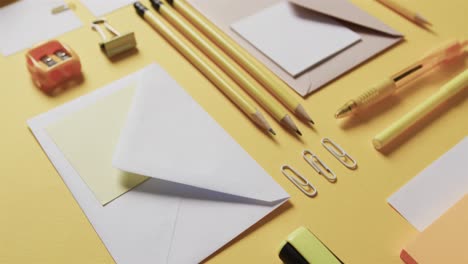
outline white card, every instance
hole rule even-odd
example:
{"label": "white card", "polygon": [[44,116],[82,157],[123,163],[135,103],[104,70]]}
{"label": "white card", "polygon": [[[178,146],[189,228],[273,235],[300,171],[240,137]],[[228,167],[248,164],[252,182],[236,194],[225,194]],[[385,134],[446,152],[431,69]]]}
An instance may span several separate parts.
{"label": "white card", "polygon": [[360,36],[342,25],[333,19],[284,1],[261,11],[251,16],[245,18],[231,25],[232,29],[294,77],[300,74],[311,67],[337,53],[349,46],[360,40]]}
{"label": "white card", "polygon": [[70,9],[57,14],[52,14],[51,9],[65,4],[65,1],[49,0],[44,0],[40,1],[34,0],[20,0],[4,6],[0,8],[0,34],[2,37],[2,41],[0,41],[0,51],[5,56],[13,54],[24,49],[29,48],[41,42],[55,38],[62,34],[75,29],[81,27],[81,22],[75,14]]}
{"label": "white card", "polygon": [[406,219],[416,228],[421,232],[435,221],[464,196],[468,191],[468,137],[467,137],[425,169],[394,194],[388,198],[388,202]]}
{"label": "white card", "polygon": [[99,17],[105,15],[123,7],[132,3],[136,1],[134,0],[84,0],[80,0],[93,14],[94,16]]}

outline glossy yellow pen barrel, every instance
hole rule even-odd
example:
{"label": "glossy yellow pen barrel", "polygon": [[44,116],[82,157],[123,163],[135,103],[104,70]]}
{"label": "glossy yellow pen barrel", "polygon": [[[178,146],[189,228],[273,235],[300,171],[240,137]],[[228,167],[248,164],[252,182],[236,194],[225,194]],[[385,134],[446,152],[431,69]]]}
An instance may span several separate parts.
{"label": "glossy yellow pen barrel", "polygon": [[[267,69],[259,62],[230,38],[184,0],[167,0],[175,9],[202,32],[220,48],[247,71],[276,97],[290,110],[296,114],[300,105],[293,95],[289,93],[290,88],[281,80]],[[305,112],[304,114],[298,114],[307,121],[311,121],[307,114]]]}
{"label": "glossy yellow pen barrel", "polygon": [[465,88],[468,84],[468,70],[466,70],[460,74],[446,84],[437,92],[404,116],[380,133],[374,137],[373,144],[376,149],[380,149],[382,148],[400,135],[422,118],[428,114],[437,107],[444,102]]}
{"label": "glossy yellow pen barrel", "polygon": [[266,92],[261,89],[254,79],[244,72],[244,70],[234,62],[217,47],[213,44],[196,29],[188,23],[185,19],[170,8],[163,5],[159,5],[159,13],[171,24],[175,27],[186,37],[191,41],[229,76],[243,88],[256,100],[279,122],[288,114],[282,106],[269,96]]}
{"label": "glossy yellow pen barrel", "polygon": [[271,132],[271,128],[261,114],[250,101],[235,90],[236,84],[230,79],[207,58],[199,54],[191,43],[185,39],[175,30],[161,18],[149,12],[141,3],[137,2],[133,5],[140,16],[141,16],[167,40],[172,45],[181,53],[219,89],[251,119],[258,125],[264,129]]}

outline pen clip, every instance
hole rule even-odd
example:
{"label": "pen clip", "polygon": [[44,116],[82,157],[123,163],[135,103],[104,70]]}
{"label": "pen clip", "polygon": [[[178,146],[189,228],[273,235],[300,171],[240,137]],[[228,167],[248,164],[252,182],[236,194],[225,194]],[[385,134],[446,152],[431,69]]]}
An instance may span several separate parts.
{"label": "pen clip", "polygon": [[[283,165],[281,168],[283,175],[287,177],[292,183],[306,195],[310,197],[315,197],[317,194],[317,189],[303,176],[290,166],[288,165]],[[294,175],[292,176],[286,172],[287,170],[291,171]]]}
{"label": "pen clip", "polygon": [[302,154],[305,161],[319,174],[325,177],[328,181],[333,183],[337,181],[337,178],[333,171],[325,164],[314,154],[310,151],[308,150],[304,150]]}
{"label": "pen clip", "polygon": [[324,138],[321,140],[321,144],[337,159],[346,167],[349,169],[353,170],[357,168],[357,162],[343,149],[329,138]]}

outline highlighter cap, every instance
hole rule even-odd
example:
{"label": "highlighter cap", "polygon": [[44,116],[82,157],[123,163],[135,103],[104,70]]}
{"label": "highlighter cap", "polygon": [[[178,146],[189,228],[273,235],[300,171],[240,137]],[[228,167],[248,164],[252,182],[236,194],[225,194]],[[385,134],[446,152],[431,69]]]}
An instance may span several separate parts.
{"label": "highlighter cap", "polygon": [[305,227],[300,227],[290,234],[285,241],[282,241],[279,253],[280,259],[286,264],[311,264],[309,263],[318,264],[342,264],[342,262],[309,230]]}

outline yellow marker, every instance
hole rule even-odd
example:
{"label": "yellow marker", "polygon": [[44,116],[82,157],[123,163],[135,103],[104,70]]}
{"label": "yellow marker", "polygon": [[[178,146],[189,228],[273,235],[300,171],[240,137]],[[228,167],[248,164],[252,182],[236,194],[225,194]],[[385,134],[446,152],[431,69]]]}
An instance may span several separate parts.
{"label": "yellow marker", "polygon": [[198,53],[193,45],[177,33],[177,31],[161,19],[154,15],[143,5],[139,2],[135,2],[134,6],[138,14],[143,18],[161,34],[165,38],[212,82],[219,89],[235,104],[256,124],[263,129],[273,134],[276,134],[263,116],[246,97],[238,93],[234,88],[236,84],[226,76],[207,58]]}
{"label": "yellow marker", "polygon": [[159,0],[150,0],[153,7],[172,25],[176,28],[187,38],[199,48],[203,52],[229,76],[243,88],[257,101],[280,123],[292,131],[300,135],[301,133],[291,118],[283,107],[272,98],[264,91],[260,87],[253,78],[246,73],[243,69],[234,62],[218,48],[213,44],[196,29],[192,26],[182,17],[170,8],[163,4],[163,2]]}
{"label": "yellow marker", "polygon": [[398,13],[404,17],[414,22],[419,25],[423,26],[427,25],[431,25],[431,23],[426,19],[416,12],[413,11],[406,7],[405,7],[393,0],[376,0],[379,2]]}
{"label": "yellow marker", "polygon": [[304,108],[294,97],[289,91],[290,89],[287,85],[274,74],[267,69],[223,32],[220,30],[201,14],[183,0],[165,0],[168,2],[191,23],[207,36],[212,41],[254,77],[259,82],[265,87],[291,111],[303,120],[309,122],[314,123]]}
{"label": "yellow marker", "polygon": [[373,144],[376,149],[380,149],[407,130],[410,127],[445,101],[464,89],[468,84],[468,69],[467,69],[443,86],[440,90],[397,121],[373,138]]}

